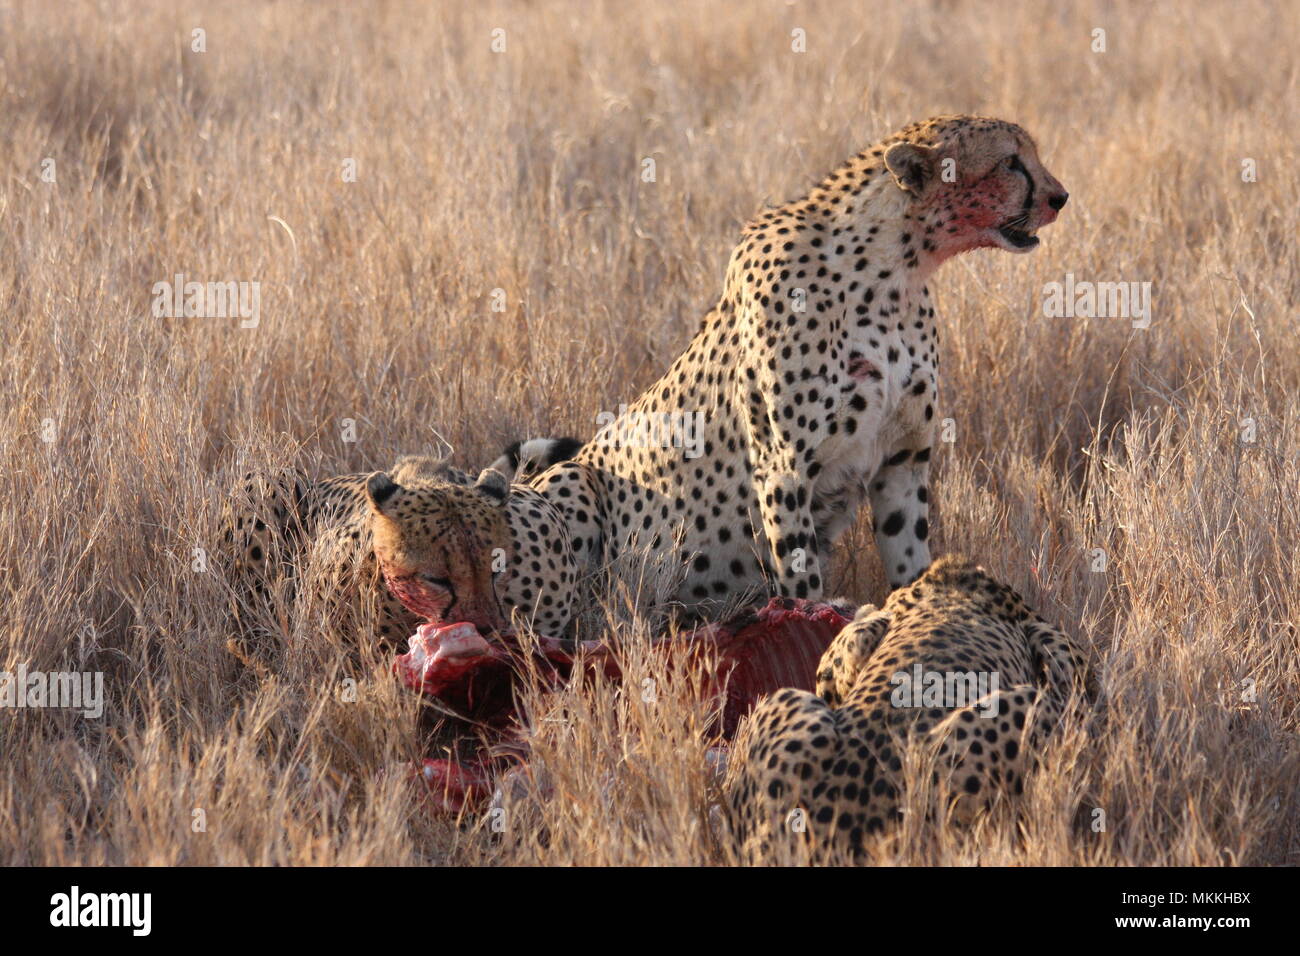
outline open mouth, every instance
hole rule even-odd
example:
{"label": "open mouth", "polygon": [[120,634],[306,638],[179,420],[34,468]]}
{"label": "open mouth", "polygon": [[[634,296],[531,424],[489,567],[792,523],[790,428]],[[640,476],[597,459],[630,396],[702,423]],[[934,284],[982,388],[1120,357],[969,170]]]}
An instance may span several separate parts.
{"label": "open mouth", "polygon": [[1028,215],[1024,214],[1008,221],[997,229],[998,234],[1016,249],[1029,249],[1039,244],[1039,240],[1035,234],[1036,230],[1028,230],[1024,228],[1028,221]]}

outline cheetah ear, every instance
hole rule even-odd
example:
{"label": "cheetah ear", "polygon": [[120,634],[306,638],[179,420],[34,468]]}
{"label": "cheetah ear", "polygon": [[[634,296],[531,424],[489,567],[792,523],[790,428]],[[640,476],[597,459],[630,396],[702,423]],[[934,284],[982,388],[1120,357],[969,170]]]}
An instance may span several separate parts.
{"label": "cheetah ear", "polygon": [[505,501],[509,492],[509,483],[505,475],[491,467],[481,472],[475,485],[475,489],[485,494],[500,503]]}
{"label": "cheetah ear", "polygon": [[402,488],[386,472],[375,472],[367,480],[365,489],[367,498],[372,508],[377,512],[383,513],[383,505],[391,499]]}
{"label": "cheetah ear", "polygon": [[921,196],[934,181],[938,163],[938,150],[926,146],[904,142],[894,144],[887,149],[884,158],[885,165],[893,175],[896,183],[901,189],[916,196]]}

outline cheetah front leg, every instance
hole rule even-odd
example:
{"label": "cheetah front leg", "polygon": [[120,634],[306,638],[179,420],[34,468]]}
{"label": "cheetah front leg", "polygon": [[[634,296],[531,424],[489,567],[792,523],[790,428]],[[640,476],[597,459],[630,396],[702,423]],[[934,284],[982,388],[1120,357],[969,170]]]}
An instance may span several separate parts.
{"label": "cheetah front leg", "polygon": [[822,597],[822,577],[809,499],[808,481],[792,469],[755,473],[755,488],[764,532],[769,546],[776,593],[781,596],[816,600]]}
{"label": "cheetah front leg", "polygon": [[872,506],[874,535],[890,589],[909,585],[926,570],[931,561],[928,543],[928,485],[930,445],[928,441],[916,449],[904,449],[887,458],[870,483],[869,494]]}
{"label": "cheetah front leg", "polygon": [[1025,776],[1035,751],[1060,716],[1060,703],[1054,696],[1033,685],[1021,684],[996,691],[967,706],[953,710],[932,730],[932,737],[939,745],[937,770],[947,777],[952,817],[957,823],[969,824],[981,810],[989,808],[1001,799],[1018,797],[1023,793]]}

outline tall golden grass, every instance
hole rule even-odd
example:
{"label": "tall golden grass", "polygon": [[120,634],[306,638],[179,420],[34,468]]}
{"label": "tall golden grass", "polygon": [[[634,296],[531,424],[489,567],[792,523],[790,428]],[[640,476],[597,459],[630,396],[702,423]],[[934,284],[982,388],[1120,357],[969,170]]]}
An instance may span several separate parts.
{"label": "tall golden grass", "polygon": [[[686,681],[660,673],[639,624],[610,603],[634,682],[657,676],[652,702],[603,684],[527,696],[535,719],[533,748],[555,796],[508,799],[504,828],[474,814],[455,824],[428,815],[400,769],[421,754],[417,705],[376,659],[349,693],[346,641],[324,609],[278,585],[255,613],[280,650],[273,678],[241,676],[226,653],[231,585],[217,542],[221,507],[238,474],[295,465],[322,474],[386,467],[398,454],[450,446],[460,464],[481,465],[522,434],[591,434],[597,412],[616,408],[668,367],[716,296],[738,225],[765,203],[793,197],[845,156],[914,118],[962,110],[1021,121],[1073,198],[1032,256],[978,253],[946,265],[934,284],[942,319],[942,407],[956,438],[936,451],[934,547],[979,558],[1096,654],[1102,697],[1071,720],[1031,781],[1022,814],[963,831],[913,820],[874,854],[889,863],[1279,864],[1300,862],[1300,579],[1300,411],[1297,51],[1300,11],[1289,3],[595,3],[45,3],[0,1],[0,345],[0,667],[103,672],[107,712],[96,721],[62,709],[0,711],[0,860],[13,864],[715,863],[731,859],[710,832],[707,710]],[[1153,323],[1044,317],[1041,288],[1064,277],[1152,283]],[[261,322],[152,316],[152,285],[174,276],[261,282]],[[865,517],[839,549],[837,593],[879,603],[884,588]],[[1243,159],[1257,162],[1258,182],[1242,182]],[[657,182],[641,180],[644,158],[656,159]]]}

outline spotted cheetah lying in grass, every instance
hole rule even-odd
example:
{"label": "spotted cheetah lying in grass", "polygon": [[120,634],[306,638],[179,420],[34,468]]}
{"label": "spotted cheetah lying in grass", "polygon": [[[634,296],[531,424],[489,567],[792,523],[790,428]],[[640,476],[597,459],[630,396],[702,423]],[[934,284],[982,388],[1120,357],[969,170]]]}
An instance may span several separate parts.
{"label": "spotted cheetah lying in grass", "polygon": [[893,592],[881,610],[867,604],[839,634],[821,659],[816,692],[782,689],[759,704],[737,735],[723,789],[732,832],[744,853],[760,859],[797,834],[813,848],[859,852],[870,835],[883,831],[900,818],[903,747],[908,738],[927,740],[937,749],[935,780],[943,775],[953,797],[953,816],[964,821],[999,797],[1020,795],[1027,766],[1083,679],[1082,659],[1065,634],[1038,618],[1014,591],[965,559],[949,556],[938,559],[914,585]]}
{"label": "spotted cheetah lying in grass", "polygon": [[[505,629],[520,617],[542,634],[561,634],[568,621],[576,569],[566,527],[553,506],[528,485],[510,484],[501,473],[488,468],[476,480],[439,459],[408,455],[389,472],[346,475],[315,481],[296,471],[273,481],[250,476],[227,520],[227,545],[237,577],[254,593],[265,590],[269,562],[280,559],[291,573],[299,572],[308,548],[325,547],[332,569],[330,584],[351,579],[360,590],[339,586],[332,602],[353,605],[369,599],[379,607],[377,643],[389,649],[400,648],[422,620],[468,621],[485,633]],[[245,657],[248,649],[237,644],[230,649]]]}

